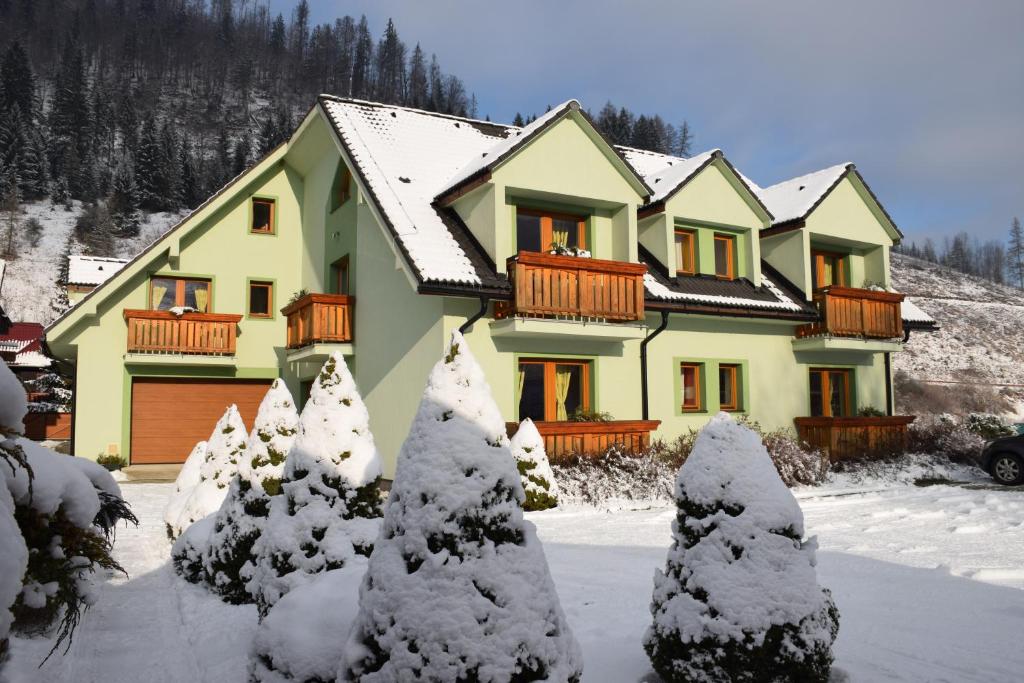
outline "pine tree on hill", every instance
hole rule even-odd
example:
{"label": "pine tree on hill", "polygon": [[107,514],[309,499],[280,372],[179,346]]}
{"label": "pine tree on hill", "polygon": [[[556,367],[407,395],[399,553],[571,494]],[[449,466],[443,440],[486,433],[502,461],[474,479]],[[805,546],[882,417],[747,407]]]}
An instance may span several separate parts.
{"label": "pine tree on hill", "polygon": [[287,457],[281,482],[282,495],[274,497],[267,522],[253,548],[253,563],[242,572],[261,615],[265,615],[279,599],[293,588],[309,581],[315,574],[342,567],[356,554],[368,555],[380,524],[379,480],[383,469],[369,426],[369,415],[342,355],[336,352],[326,362],[313,384],[309,398],[300,416],[300,432]]}
{"label": "pine tree on hill", "polygon": [[142,124],[135,159],[135,176],[138,189],[139,203],[142,208],[151,211],[160,211],[164,205],[165,180],[163,175],[164,171],[163,156],[160,144],[156,121],[152,115],[147,115]]}
{"label": "pine tree on hill", "polygon": [[1016,284],[1020,288],[1024,289],[1024,230],[1018,217],[1014,217],[1011,224],[1008,251],[1008,262],[1007,267],[1010,277]]}
{"label": "pine tree on hill", "polygon": [[424,54],[418,42],[415,47],[410,61],[408,91],[408,105],[418,109],[425,109],[429,104],[429,85],[427,67]]}
{"label": "pine tree on hill", "polygon": [[371,94],[371,67],[373,55],[373,44],[365,14],[360,19],[357,30],[353,69],[351,81],[351,96],[358,99],[368,99]]}
{"label": "pine tree on hill", "polygon": [[532,420],[528,418],[521,421],[515,434],[511,440],[510,448],[520,474],[525,494],[523,509],[527,511],[540,511],[558,506],[559,491],[547,457],[543,439]]}
{"label": "pine tree on hill", "polygon": [[261,402],[248,443],[245,457],[240,460],[237,476],[232,479],[228,494],[216,515],[212,534],[203,559],[205,576],[211,587],[226,602],[237,604],[252,602],[252,596],[246,589],[241,574],[243,566],[251,560],[251,552],[261,533],[269,514],[271,497],[280,493],[285,460],[298,434],[299,416],[291,395],[282,380],[276,379]]}
{"label": "pine tree on hill", "polygon": [[443,359],[432,369],[417,414],[400,454],[380,538],[376,542],[360,592],[360,610],[345,646],[342,679],[364,683],[380,683],[402,679],[426,681],[543,681],[563,683],[581,680],[582,656],[561,609],[542,548],[532,525],[522,519],[523,490],[510,453],[503,420],[482,372],[460,333],[454,332]]}
{"label": "pine tree on hill", "polygon": [[688,122],[684,120],[679,130],[677,145],[675,154],[682,157],[688,157],[692,155],[693,135],[690,129]]}
{"label": "pine tree on hill", "polygon": [[517,112],[514,117],[512,125],[518,127],[522,127],[526,125],[521,113]]}
{"label": "pine tree on hill", "polygon": [[838,612],[828,591],[818,585],[815,572],[815,540],[803,541],[804,525],[800,506],[780,478],[759,436],[721,412],[700,432],[691,454],[679,471],[675,487],[677,513],[672,529],[674,539],[664,570],[656,573],[651,610],[654,620],[644,637],[644,646],[654,668],[666,683],[701,681],[828,681],[832,660],[831,648],[838,631]]}
{"label": "pine tree on hill", "polygon": [[114,173],[112,190],[107,202],[107,206],[118,234],[122,236],[134,236],[138,235],[141,218],[139,211],[139,195],[131,160],[127,155],[123,155],[119,161]]}
{"label": "pine tree on hill", "polygon": [[15,40],[7,48],[0,63],[0,112],[7,111],[14,107],[18,107],[23,117],[30,123],[34,121],[35,105],[35,80],[27,54],[19,41]]}

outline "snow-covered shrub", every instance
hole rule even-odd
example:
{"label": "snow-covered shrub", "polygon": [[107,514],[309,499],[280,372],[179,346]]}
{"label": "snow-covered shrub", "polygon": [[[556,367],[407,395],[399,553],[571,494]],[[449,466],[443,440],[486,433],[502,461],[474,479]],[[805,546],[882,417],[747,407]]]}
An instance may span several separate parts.
{"label": "snow-covered shrub", "polygon": [[20,436],[27,407],[25,393],[5,364],[0,361],[0,657],[2,661],[8,629],[26,636],[58,633],[52,652],[71,636],[83,613],[94,601],[92,582],[95,573],[107,570],[124,571],[112,557],[113,527],[120,519],[134,519],[111,475],[94,463],[54,452]]}
{"label": "snow-covered shrub", "polygon": [[444,358],[433,368],[411,430],[399,454],[395,479],[386,505],[384,525],[376,544],[360,592],[360,610],[346,646],[342,678],[366,683],[402,680],[447,681],[578,681],[583,671],[580,650],[564,617],[534,526],[522,518],[523,489],[510,452],[504,424],[483,373],[459,332],[453,333]]}
{"label": "snow-covered shrub", "polygon": [[358,610],[358,592],[360,580],[366,569],[366,558],[356,556],[344,568],[327,571],[313,577],[312,581],[294,589],[277,602],[260,624],[255,635],[250,658],[249,683],[332,683],[336,680],[341,657],[339,641],[347,633]]}
{"label": "snow-covered shrub", "polygon": [[758,432],[765,447],[783,482],[790,487],[802,485],[812,486],[824,483],[827,479],[830,468],[830,461],[827,454],[812,448],[808,445],[800,442],[790,430],[777,430],[766,432]]}
{"label": "snow-covered shrub", "polygon": [[551,466],[559,487],[559,500],[561,504],[582,504],[612,509],[627,508],[640,501],[646,504],[652,501],[672,501],[673,481],[678,468],[659,455],[651,452],[637,454],[611,449],[600,457],[576,456],[560,459]]}
{"label": "snow-covered shrub", "polygon": [[780,478],[757,434],[721,412],[699,434],[693,452],[681,468],[676,483],[677,515],[672,527],[674,539],[664,572],[657,571],[651,607],[653,622],[644,637],[644,648],[663,681],[827,681],[832,661],[831,646],[838,632],[838,612],[828,591],[817,584],[815,567],[816,540],[803,541],[804,526],[801,509]]}
{"label": "snow-covered shrub", "polygon": [[528,418],[521,422],[510,444],[512,454],[515,459],[525,494],[523,509],[528,512],[548,509],[558,506],[558,487],[546,454],[543,438],[532,421]]}
{"label": "snow-covered shrub", "polygon": [[197,520],[182,531],[175,541],[172,547],[172,564],[177,574],[190,583],[199,583],[206,580],[205,569],[203,561],[214,525],[214,516],[210,515]]}
{"label": "snow-covered shrub", "polygon": [[246,589],[240,573],[243,566],[249,561],[253,546],[259,537],[270,509],[271,496],[280,492],[285,460],[298,434],[299,418],[293,398],[282,380],[276,379],[261,402],[248,443],[245,456],[240,460],[238,474],[231,482],[228,495],[216,515],[212,534],[203,559],[206,578],[213,590],[229,603],[238,604],[252,602],[252,596]]}
{"label": "snow-covered shrub", "polygon": [[281,484],[282,495],[273,497],[268,519],[252,550],[253,562],[244,568],[243,576],[262,616],[285,594],[318,573],[342,567],[357,554],[368,555],[380,524],[380,502],[379,481],[383,468],[369,426],[369,414],[341,353],[334,353],[326,362],[313,384],[309,398],[299,419],[299,434],[286,458]]}
{"label": "snow-covered shrub", "polygon": [[164,510],[164,519],[169,540],[174,540],[181,532],[178,523],[187,502],[193,490],[200,480],[200,471],[206,459],[208,450],[208,441],[201,441],[196,444],[180,470],[175,482],[175,488]]}
{"label": "snow-covered shrub", "polygon": [[908,451],[914,453],[926,453],[944,456],[955,462],[976,463],[986,444],[986,439],[969,429],[964,420],[949,414],[937,415],[921,415],[908,426]]}
{"label": "snow-covered shrub", "polygon": [[217,512],[227,495],[229,485],[238,471],[239,464],[245,456],[247,437],[245,426],[235,405],[230,405],[217,423],[207,443],[206,453],[199,469],[199,480],[192,489],[182,506],[181,512],[173,527],[175,534],[180,534],[193,523],[202,518]]}
{"label": "snow-covered shrub", "polygon": [[1016,434],[1015,430],[1009,422],[999,415],[988,413],[970,413],[964,420],[964,426],[970,431],[986,440],[991,440],[1003,437],[1012,436]]}

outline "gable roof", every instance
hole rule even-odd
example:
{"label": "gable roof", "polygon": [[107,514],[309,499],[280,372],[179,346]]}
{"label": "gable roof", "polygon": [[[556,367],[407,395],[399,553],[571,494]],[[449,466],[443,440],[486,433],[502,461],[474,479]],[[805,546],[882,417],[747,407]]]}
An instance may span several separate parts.
{"label": "gable roof", "polygon": [[773,218],[773,214],[754,190],[749,180],[734,167],[719,149],[713,149],[684,158],[622,146],[619,149],[628,161],[639,171],[646,182],[654,190],[646,205],[640,208],[641,216],[661,210],[669,200],[710,165],[719,160],[734,174],[746,191],[753,204],[762,210],[769,220]]}
{"label": "gable roof", "polygon": [[897,238],[902,238],[903,234],[852,162],[845,162],[762,188],[746,178],[748,183],[774,216],[773,227],[804,221],[839,184],[843,179],[849,176],[853,178],[862,186],[891,228]]}
{"label": "gable roof", "polygon": [[76,285],[98,285],[105,281],[126,265],[130,260],[124,259],[77,255],[69,255],[68,260],[68,269],[67,284]]}

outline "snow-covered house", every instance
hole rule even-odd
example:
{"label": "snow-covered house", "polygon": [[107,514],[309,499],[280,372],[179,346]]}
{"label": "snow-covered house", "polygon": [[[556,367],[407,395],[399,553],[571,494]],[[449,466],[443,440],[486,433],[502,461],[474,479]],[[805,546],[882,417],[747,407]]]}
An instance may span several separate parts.
{"label": "snow-covered house", "polygon": [[75,303],[80,300],[88,293],[104,282],[126,265],[129,261],[125,259],[80,255],[68,255],[67,276],[65,285],[69,301]]}
{"label": "snow-covered house", "polygon": [[[908,419],[893,415],[889,354],[902,350],[907,330],[931,323],[901,314],[902,295],[890,291],[888,253],[901,234],[851,164],[763,189],[742,176],[718,149],[686,159],[611,146],[575,101],[565,102],[524,128],[322,95],[288,141],[234,180],[47,328],[48,348],[77,368],[75,452],[86,455],[118,449],[134,463],[182,461],[231,402],[249,422],[270,381],[279,376],[301,398],[326,357],[335,350],[345,354],[366,402],[389,477],[426,376],[453,329],[463,329],[511,428],[521,419],[532,418],[552,457],[621,442],[632,448],[700,426],[721,409],[747,415],[769,427],[792,427],[838,453],[859,439],[898,439]],[[858,417],[868,407],[886,417]]]}

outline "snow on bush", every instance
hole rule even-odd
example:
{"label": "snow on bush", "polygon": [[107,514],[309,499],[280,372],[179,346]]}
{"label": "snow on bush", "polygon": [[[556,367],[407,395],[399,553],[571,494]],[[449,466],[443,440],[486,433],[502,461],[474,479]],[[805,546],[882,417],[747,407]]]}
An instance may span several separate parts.
{"label": "snow on bush", "polygon": [[815,568],[816,540],[801,541],[804,531],[802,511],[778,474],[757,434],[721,412],[699,434],[693,451],[679,471],[676,486],[677,515],[672,527],[674,539],[664,571],[657,571],[651,608],[653,623],[644,636],[644,646],[653,665],[664,681],[828,681],[832,661],[831,646],[838,632],[838,614],[829,592],[818,585]]}
{"label": "snow on bush", "polygon": [[286,458],[281,485],[282,494],[273,498],[268,519],[252,550],[253,562],[244,568],[243,576],[262,616],[285,594],[318,573],[342,567],[357,554],[368,555],[380,524],[380,495],[378,485],[383,468],[369,426],[369,415],[342,355],[336,352],[327,361],[313,384],[310,395],[299,420],[299,434]]}
{"label": "snow on bush", "polygon": [[971,430],[965,420],[949,414],[935,416],[929,415],[919,417],[908,427],[908,452],[938,454],[948,458],[954,462],[969,463],[976,463],[986,444],[986,438]]}
{"label": "snow on bush", "polygon": [[321,573],[306,584],[296,588],[280,599],[259,626],[254,639],[250,662],[249,683],[292,683],[299,680],[308,683],[335,683],[340,662],[339,640],[348,633],[358,609],[358,591],[361,578],[366,569],[366,558],[356,556],[345,567]]}
{"label": "snow on bush", "polygon": [[27,404],[27,397],[23,387],[15,375],[7,366],[5,362],[0,362],[0,429],[6,435],[24,433],[23,418],[28,411]]}
{"label": "snow on bush", "polygon": [[525,494],[523,509],[527,511],[537,511],[557,507],[559,493],[555,478],[547,457],[542,437],[531,419],[527,418],[520,423],[510,445],[512,454],[515,459]]}
{"label": "snow on bush", "polygon": [[173,544],[171,553],[173,566],[178,575],[191,583],[199,583],[206,580],[203,558],[214,526],[214,516],[210,515],[197,520],[182,531]]}
{"label": "snow on bush", "polygon": [[201,441],[196,444],[180,470],[175,482],[175,488],[164,510],[164,519],[169,539],[174,540],[182,532],[178,525],[190,495],[200,480],[200,471],[208,453],[208,441]]}
{"label": "snow on bush", "polygon": [[673,497],[673,481],[678,468],[659,455],[650,452],[638,454],[611,449],[599,457],[575,456],[561,460],[551,465],[559,487],[559,501],[561,505],[587,505],[612,510],[635,508],[638,502],[647,505],[654,501],[671,501]]}
{"label": "snow on bush", "polygon": [[230,405],[217,423],[207,443],[207,450],[199,470],[199,481],[192,489],[182,507],[181,513],[173,527],[176,535],[181,533],[196,521],[217,512],[227,495],[230,482],[238,471],[239,464],[245,455],[247,437],[245,426],[235,405]]}
{"label": "snow on bush", "polygon": [[252,595],[246,590],[240,571],[247,562],[269,514],[271,497],[279,493],[285,460],[298,434],[299,418],[293,398],[282,380],[276,379],[261,402],[248,443],[246,454],[239,463],[238,476],[232,479],[228,495],[216,515],[213,530],[203,558],[205,576],[212,589],[227,602],[237,604],[252,602]]}
{"label": "snow on bush", "polygon": [[360,592],[360,611],[346,646],[342,679],[368,683],[401,680],[457,681],[578,681],[582,673],[581,653],[560,606],[542,548],[532,524],[523,520],[523,489],[508,446],[504,423],[482,372],[459,332],[454,332],[443,359],[432,370],[414,422],[399,455],[396,475],[386,507],[383,530],[375,545]]}
{"label": "snow on bush", "polygon": [[14,617],[11,608],[22,590],[24,573],[27,567],[28,551],[15,518],[15,503],[6,486],[0,486],[0,670],[6,657],[7,640]]}

